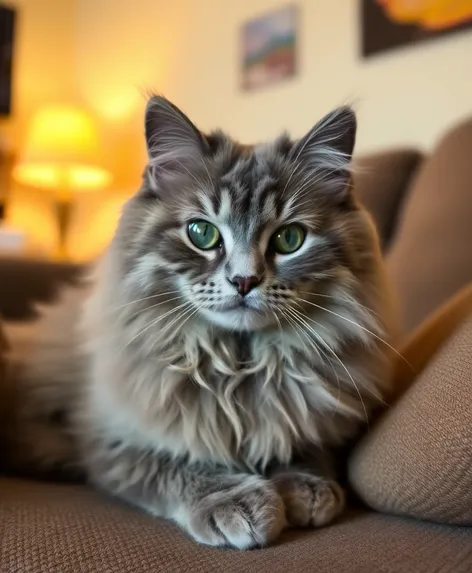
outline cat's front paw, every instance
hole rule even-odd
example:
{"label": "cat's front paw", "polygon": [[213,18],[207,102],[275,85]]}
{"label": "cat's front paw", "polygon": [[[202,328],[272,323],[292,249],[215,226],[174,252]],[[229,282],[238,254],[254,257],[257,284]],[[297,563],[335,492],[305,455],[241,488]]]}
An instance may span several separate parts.
{"label": "cat's front paw", "polygon": [[345,496],[343,490],[336,482],[324,479],[308,473],[293,471],[294,472],[280,473],[272,478],[284,502],[287,521],[290,527],[306,527],[311,526],[320,527],[328,524],[341,514],[345,505]]}
{"label": "cat's front paw", "polygon": [[226,481],[224,477],[218,490],[203,496],[191,510],[186,527],[190,534],[200,543],[216,546],[223,546],[241,549],[247,549],[264,546],[276,539],[286,524],[283,501],[272,483],[261,478],[248,475]]}

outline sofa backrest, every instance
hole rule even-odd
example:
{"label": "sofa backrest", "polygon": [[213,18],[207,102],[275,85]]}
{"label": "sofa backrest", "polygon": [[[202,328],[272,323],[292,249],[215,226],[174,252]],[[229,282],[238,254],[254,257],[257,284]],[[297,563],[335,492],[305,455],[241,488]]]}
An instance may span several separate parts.
{"label": "sofa backrest", "polygon": [[411,182],[397,215],[397,226],[394,238],[386,255],[387,269],[394,289],[399,299],[403,322],[407,330],[411,330],[436,308],[472,280],[472,118],[450,130],[439,142],[429,157],[422,164]]}
{"label": "sofa backrest", "polygon": [[409,184],[423,158],[422,153],[414,149],[393,149],[364,156],[357,157],[354,162],[354,181],[357,197],[371,214],[376,224],[383,252],[388,251],[396,228],[398,214]]}
{"label": "sofa backrest", "polygon": [[405,330],[409,331],[415,327],[441,304],[472,280],[472,118],[452,128],[438,143],[429,156],[422,156],[420,152],[410,149],[388,151],[356,159],[354,178],[358,197],[372,215],[378,229],[389,276],[400,307],[401,318]]}

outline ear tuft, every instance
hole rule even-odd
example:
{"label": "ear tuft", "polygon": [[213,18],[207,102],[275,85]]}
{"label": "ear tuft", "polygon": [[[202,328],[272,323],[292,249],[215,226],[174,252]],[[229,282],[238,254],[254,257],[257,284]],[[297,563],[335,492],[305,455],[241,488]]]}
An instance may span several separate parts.
{"label": "ear tuft", "polygon": [[308,134],[295,143],[290,157],[296,162],[304,163],[308,169],[322,173],[324,182],[339,190],[348,188],[349,170],[355,143],[357,124],[355,113],[350,107],[344,106],[336,109],[327,115],[312,128]]}
{"label": "ear tuft", "polygon": [[180,171],[193,160],[198,160],[205,151],[205,140],[203,135],[183,112],[163,96],[153,95],[147,103],[145,115],[145,136],[149,162],[153,172],[158,176],[160,172],[169,173]]}
{"label": "ear tuft", "polygon": [[328,114],[312,128],[308,134],[298,141],[293,150],[294,157],[302,160],[311,161],[316,161],[321,157],[327,158],[331,155],[335,164],[349,163],[354,149],[357,126],[356,116],[350,107],[344,106],[334,110]]}

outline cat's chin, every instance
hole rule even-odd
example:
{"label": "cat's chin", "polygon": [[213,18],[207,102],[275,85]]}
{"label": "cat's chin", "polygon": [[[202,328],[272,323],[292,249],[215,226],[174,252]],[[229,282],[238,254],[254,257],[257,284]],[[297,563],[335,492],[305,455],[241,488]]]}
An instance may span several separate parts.
{"label": "cat's chin", "polygon": [[268,312],[263,312],[258,310],[245,307],[241,307],[220,311],[216,311],[204,310],[203,312],[207,320],[212,323],[227,330],[238,331],[256,331],[261,330],[273,325],[275,318]]}

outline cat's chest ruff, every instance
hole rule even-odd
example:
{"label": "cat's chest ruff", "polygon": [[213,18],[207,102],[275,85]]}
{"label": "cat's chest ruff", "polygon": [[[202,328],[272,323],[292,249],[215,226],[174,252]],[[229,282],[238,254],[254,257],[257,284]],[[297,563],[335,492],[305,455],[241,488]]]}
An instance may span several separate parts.
{"label": "cat's chest ruff", "polygon": [[295,449],[310,443],[319,445],[323,443],[325,432],[323,418],[333,414],[336,402],[326,382],[315,367],[298,356],[286,357],[274,344],[259,350],[259,361],[255,360],[254,351],[250,352],[247,345],[242,348],[246,361],[238,362],[239,368],[228,374],[229,364],[225,366],[207,358],[198,370],[176,380],[175,391],[169,397],[164,416],[160,416],[161,436],[175,448],[195,459],[209,459],[224,463],[239,463],[249,466],[266,466],[272,459],[286,464],[292,457]]}
{"label": "cat's chest ruff", "polygon": [[[113,405],[113,414],[99,417],[106,422],[110,434],[128,438],[141,447],[152,448],[195,460],[262,468],[274,460],[284,463],[289,462],[296,450],[311,444],[319,446],[327,441],[336,441],[339,417],[351,413],[343,410],[343,394],[338,386],[333,387],[323,375],[323,365],[317,368],[311,356],[304,356],[274,342],[237,348],[221,340],[211,349],[212,353],[193,353],[193,366],[185,359],[176,364],[168,364],[157,370],[148,362],[135,362],[133,371],[127,373],[122,387],[126,392],[98,401],[108,409]],[[242,354],[247,360],[240,361]],[[141,383],[136,387],[135,380]]]}

